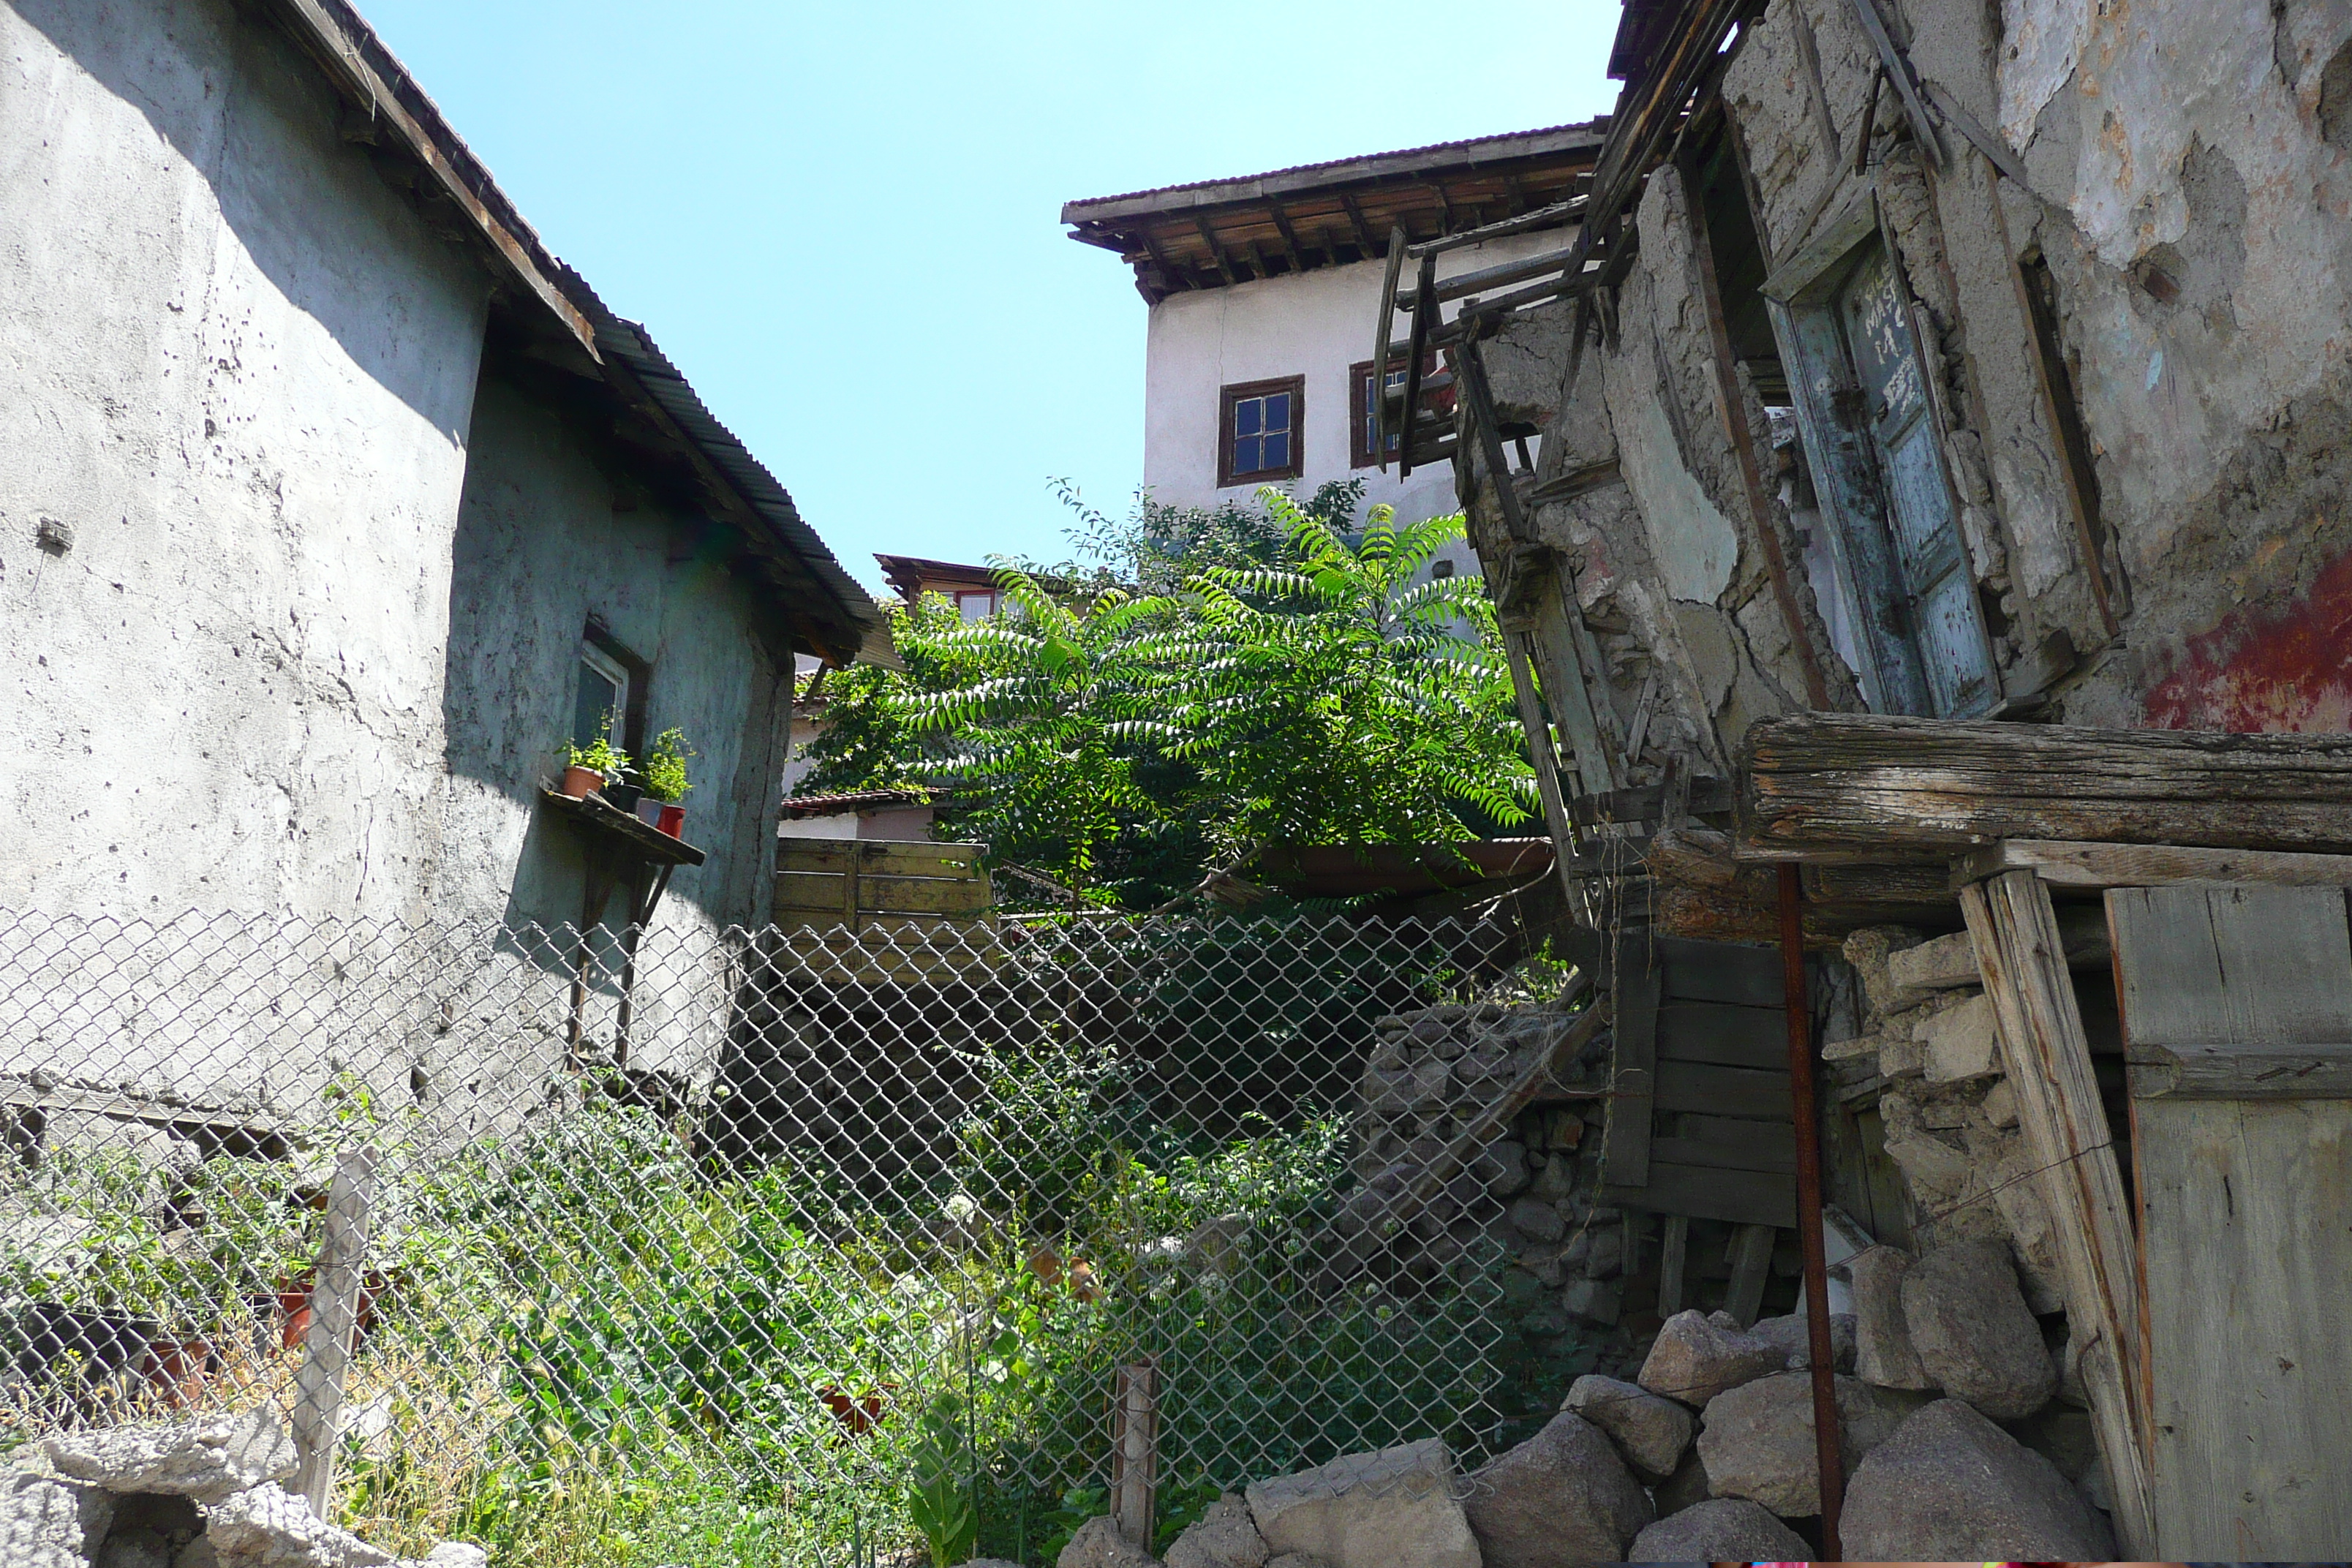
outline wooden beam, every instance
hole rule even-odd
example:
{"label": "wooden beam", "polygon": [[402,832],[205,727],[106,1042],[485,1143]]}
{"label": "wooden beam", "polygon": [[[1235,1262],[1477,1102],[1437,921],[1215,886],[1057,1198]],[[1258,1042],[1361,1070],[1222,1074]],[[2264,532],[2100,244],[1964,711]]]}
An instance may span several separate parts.
{"label": "wooden beam", "polygon": [[2071,1328],[2112,1497],[2116,1529],[2126,1559],[2154,1556],[2153,1504],[2148,1478],[2153,1426],[2146,1401],[2142,1297],[2133,1223],[2048,889],[2031,870],[2011,870],[1963,889],[1961,902],[1987,994],[1994,1005],[2007,1080],[2014,1092],[2033,1181],[2050,1216]]}
{"label": "wooden beam", "polygon": [[1385,254],[1374,241],[1371,231],[1353,193],[1344,190],[1339,193],[1339,198],[1349,219],[1352,235],[1364,258]]}
{"label": "wooden beam", "polygon": [[2252,883],[2276,886],[2352,886],[2352,855],[2010,839],[1965,853],[1953,860],[1950,875],[1953,890],[2008,870],[2029,870],[2053,886],[2091,889],[2163,886],[2186,882]]}
{"label": "wooden beam", "polygon": [[1148,225],[1139,230],[1139,235],[1147,251],[1159,269],[1166,285],[1171,289],[1195,289],[1198,286],[1188,268],[1180,269],[1171,258],[1156,235]]}
{"label": "wooden beam", "polygon": [[1569,850],[1576,844],[1576,834],[1567,813],[1559,778],[1557,748],[1543,716],[1528,653],[1528,635],[1523,631],[1504,631],[1503,636],[1516,700],[1537,773],[1540,797],[1549,832],[1560,852],[1555,855],[1555,866],[1572,907],[1579,889]]}
{"label": "wooden beam", "polygon": [[1640,1189],[1649,1184],[1662,975],[1646,931],[1622,938],[1615,947],[1611,979],[1615,1020],[1610,1106],[1603,1141],[1602,1178],[1609,1185]]}
{"label": "wooden beam", "polygon": [[1234,285],[1241,281],[1226,252],[1205,215],[1196,212],[1193,216],[1193,222],[1199,235],[1208,248],[1218,271],[1228,285]]}
{"label": "wooden beam", "polygon": [[1743,858],[1815,859],[1827,851],[1868,849],[1885,859],[1954,854],[2009,838],[2274,850],[2352,850],[2352,734],[2230,734],[1814,713],[1764,720],[1748,731],[1740,810]]}
{"label": "wooden beam", "polygon": [[1683,1310],[1690,1220],[1686,1215],[1670,1215],[1664,1216],[1656,1311],[1661,1319],[1669,1318]]}
{"label": "wooden beam", "polygon": [[312,1317],[304,1340],[304,1360],[296,1375],[296,1401],[289,1415],[298,1462],[291,1490],[307,1499],[314,1514],[327,1519],[347,1371],[354,1352],[379,1152],[372,1146],[341,1152],[329,1188],[321,1250],[313,1271]]}
{"label": "wooden beam", "polygon": [[1730,1249],[1731,1274],[1725,1308],[1744,1330],[1751,1325],[1759,1315],[1777,1234],[1775,1226],[1766,1224],[1745,1224],[1734,1237]]}
{"label": "wooden beam", "polygon": [[1297,237],[1287,214],[1279,201],[1270,204],[1270,215],[1282,242],[1284,252],[1293,271],[1304,271],[1305,266]]}

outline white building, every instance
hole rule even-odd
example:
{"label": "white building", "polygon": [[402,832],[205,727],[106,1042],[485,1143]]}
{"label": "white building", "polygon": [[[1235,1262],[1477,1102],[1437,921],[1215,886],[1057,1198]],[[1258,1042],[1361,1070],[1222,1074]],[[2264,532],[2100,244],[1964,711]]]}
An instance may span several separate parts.
{"label": "white building", "polygon": [[[1209,508],[1275,482],[1304,499],[1327,481],[1365,479],[1367,504],[1387,502],[1405,522],[1456,510],[1452,466],[1440,462],[1402,474],[1391,440],[1385,472],[1369,442],[1371,338],[1392,227],[1416,245],[1553,208],[1582,192],[1607,126],[1602,122],[1503,135],[1066,204],[1061,216],[1076,239],[1113,250],[1131,265],[1150,309],[1144,483],[1160,502]],[[1514,233],[1463,245],[1436,256],[1440,281],[1559,249],[1574,239],[1572,215],[1560,212]],[[1466,545],[1455,545],[1434,573],[1475,569]],[[1402,287],[1412,289],[1416,264],[1405,262]]]}

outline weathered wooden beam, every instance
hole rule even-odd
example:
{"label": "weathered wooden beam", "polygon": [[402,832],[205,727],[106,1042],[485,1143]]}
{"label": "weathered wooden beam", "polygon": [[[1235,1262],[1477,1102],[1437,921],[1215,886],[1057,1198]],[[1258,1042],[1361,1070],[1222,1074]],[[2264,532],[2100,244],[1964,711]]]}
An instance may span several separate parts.
{"label": "weathered wooden beam", "polygon": [[2289,886],[2352,886],[2352,855],[2011,839],[1969,851],[1953,860],[1949,876],[1954,889],[2007,870],[2026,868],[2054,886],[2093,889],[2160,886],[2186,882],[2224,882]]}
{"label": "weathered wooden beam", "polygon": [[1206,215],[1195,212],[1193,220],[1197,232],[1206,247],[1218,271],[1228,285],[1238,284],[1241,280],[1225,248],[1219,240]]}
{"label": "weathered wooden beam", "polygon": [[2007,1079],[2014,1093],[2034,1184],[2050,1215],[2071,1328],[2114,1504],[2114,1522],[2126,1558],[2153,1556],[2153,1505],[2147,1471],[2152,1426],[2145,1397],[2142,1300],[2134,1226],[2048,889],[2031,871],[2011,870],[1964,889],[1960,900],[1986,992],[1994,1005]]}
{"label": "weathered wooden beam", "polygon": [[1288,216],[1282,204],[1277,201],[1270,205],[1270,215],[1283,246],[1284,253],[1293,271],[1303,271],[1306,265],[1302,257],[1298,239]]}
{"label": "weathered wooden beam", "polygon": [[379,1152],[371,1146],[341,1153],[328,1194],[322,1248],[313,1273],[311,1321],[305,1336],[304,1360],[297,1373],[290,1425],[298,1462],[291,1489],[307,1500],[317,1517],[327,1519],[348,1367],[354,1352]]}
{"label": "weathered wooden beam", "polygon": [[1886,859],[1953,854],[2009,838],[2279,850],[2352,850],[2352,735],[2242,734],[2075,727],[1817,713],[1767,720],[1749,729],[1739,808],[1743,858],[1807,859],[1865,848]]}
{"label": "weathered wooden beam", "polygon": [[1353,193],[1344,190],[1339,193],[1339,199],[1349,221],[1350,230],[1364,258],[1385,254],[1375,242],[1370,226]]}

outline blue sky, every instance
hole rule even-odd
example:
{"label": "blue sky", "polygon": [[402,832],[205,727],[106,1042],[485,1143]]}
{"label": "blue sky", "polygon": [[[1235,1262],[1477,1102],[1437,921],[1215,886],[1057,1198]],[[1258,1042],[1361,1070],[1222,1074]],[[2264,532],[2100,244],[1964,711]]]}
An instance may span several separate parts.
{"label": "blue sky", "polygon": [[725,422],[768,464],[853,574],[878,586],[874,550],[973,561],[996,552],[1063,556],[1067,516],[1047,491],[1049,476],[1070,477],[1094,503],[1117,510],[1139,479],[1145,306],[1114,255],[1069,241],[1056,218],[1062,201],[1588,118],[1609,110],[1616,89],[1601,74],[1618,9],[1612,0],[1489,0],[1474,6],[1313,0],[1263,3],[785,5],[718,0],[681,7],[576,0],[360,0],[363,10],[558,252],[622,315],[642,321]]}

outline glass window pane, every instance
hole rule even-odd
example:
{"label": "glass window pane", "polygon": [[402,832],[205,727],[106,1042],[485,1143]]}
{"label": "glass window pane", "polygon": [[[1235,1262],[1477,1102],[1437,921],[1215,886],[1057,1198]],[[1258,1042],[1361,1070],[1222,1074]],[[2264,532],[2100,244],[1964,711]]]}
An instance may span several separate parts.
{"label": "glass window pane", "polygon": [[579,686],[572,738],[578,745],[587,746],[604,731],[606,715],[617,708],[617,689],[614,682],[593,667],[583,662],[580,667]]}
{"label": "glass window pane", "polygon": [[1287,430],[1290,426],[1290,395],[1284,393],[1271,395],[1264,399],[1265,411],[1264,424],[1267,431]]}
{"label": "glass window pane", "polygon": [[1234,432],[1237,437],[1255,436],[1260,429],[1264,406],[1262,399],[1241,399],[1235,403],[1234,412]]}
{"label": "glass window pane", "polygon": [[1247,475],[1259,471],[1262,466],[1259,459],[1261,441],[1259,437],[1238,437],[1234,446],[1234,468],[1236,476]]}
{"label": "glass window pane", "polygon": [[1288,466],[1289,438],[1287,433],[1275,433],[1263,437],[1263,468],[1267,470],[1278,469]]}

